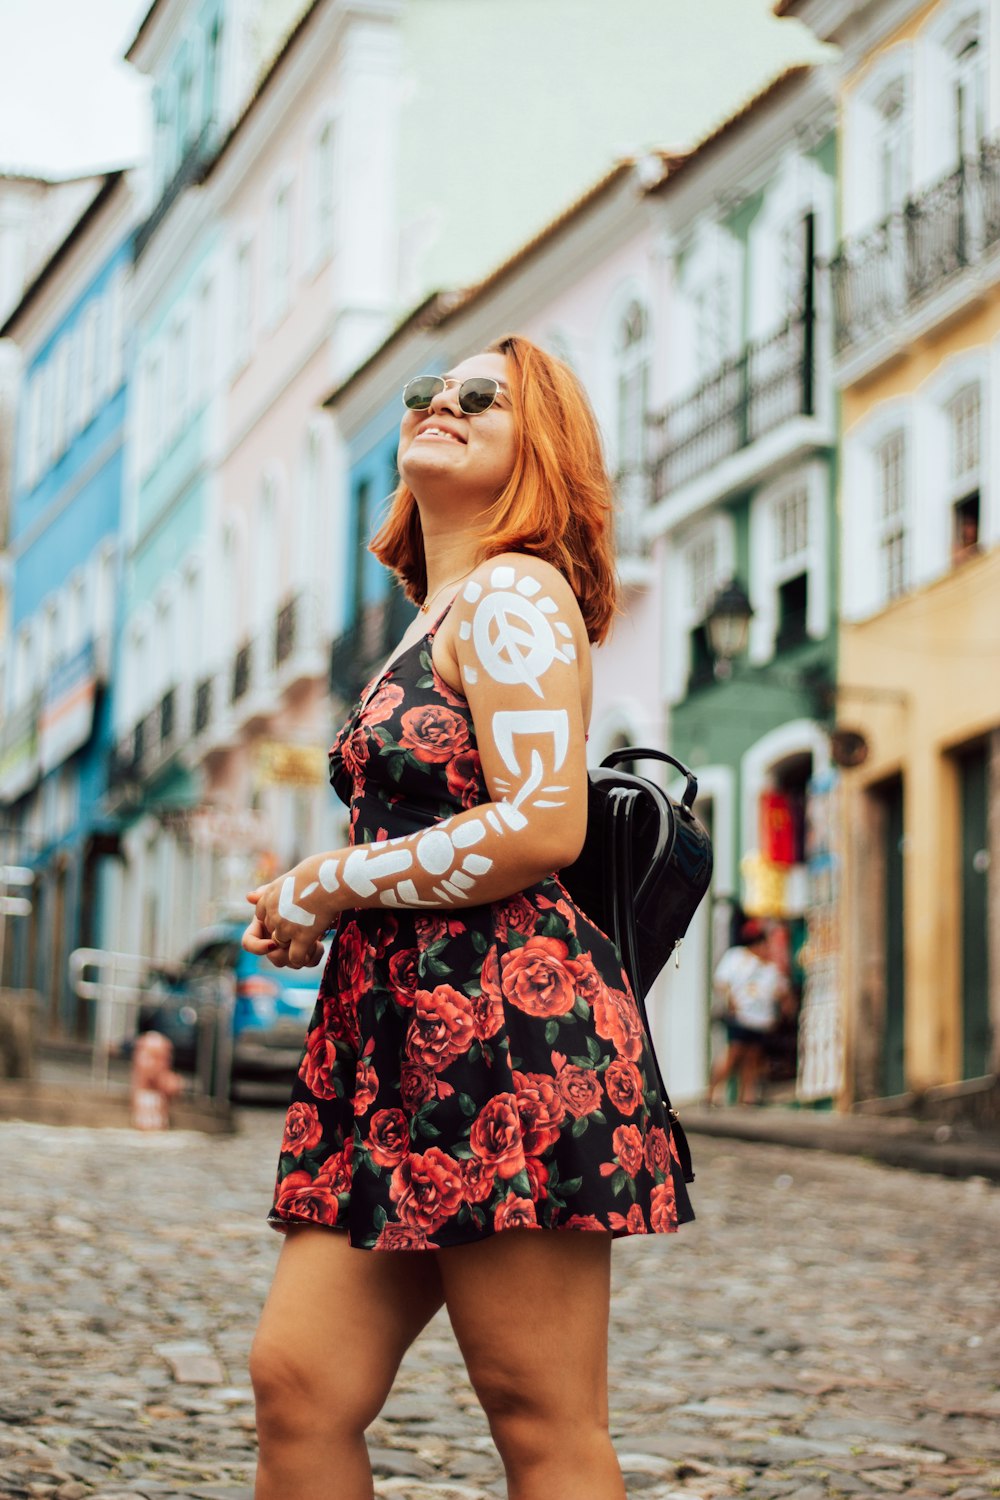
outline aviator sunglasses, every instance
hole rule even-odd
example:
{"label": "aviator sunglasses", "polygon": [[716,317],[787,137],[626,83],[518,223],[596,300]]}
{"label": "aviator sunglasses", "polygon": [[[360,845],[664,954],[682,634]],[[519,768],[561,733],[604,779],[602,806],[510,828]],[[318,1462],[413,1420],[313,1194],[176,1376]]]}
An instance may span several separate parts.
{"label": "aviator sunglasses", "polygon": [[494,404],[500,394],[507,394],[506,389],[501,382],[491,377],[471,377],[459,382],[456,378],[433,375],[423,375],[411,379],[404,387],[402,395],[403,403],[409,410],[422,411],[428,410],[433,399],[450,385],[458,385],[458,402],[462,412],[470,416],[484,413]]}

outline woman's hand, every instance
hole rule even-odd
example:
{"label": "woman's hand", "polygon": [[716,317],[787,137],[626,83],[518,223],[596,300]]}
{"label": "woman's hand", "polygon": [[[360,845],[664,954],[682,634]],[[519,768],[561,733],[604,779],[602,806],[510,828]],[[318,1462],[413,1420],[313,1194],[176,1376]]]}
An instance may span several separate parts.
{"label": "woman's hand", "polygon": [[338,910],[317,875],[324,856],[315,856],[303,861],[292,870],[249,893],[247,899],[254,908],[254,917],[244,932],[242,945],[246,951],[265,957],[276,967],[298,968],[315,966],[323,960],[322,938],[336,919]]}

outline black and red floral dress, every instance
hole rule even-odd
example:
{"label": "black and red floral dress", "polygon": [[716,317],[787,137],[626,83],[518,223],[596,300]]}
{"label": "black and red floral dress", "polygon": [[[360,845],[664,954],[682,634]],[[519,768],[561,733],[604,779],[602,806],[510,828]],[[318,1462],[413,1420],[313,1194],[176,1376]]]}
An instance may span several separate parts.
{"label": "black and red floral dress", "polygon": [[[615,948],[571,901],[555,874],[503,901],[458,910],[362,909],[343,913],[329,954],[286,1119],[271,1220],[276,1227],[305,1222],[348,1231],[352,1246],[379,1249],[439,1248],[469,1242],[505,1229],[533,1227],[632,1234],[672,1232],[694,1216],[661,1104],[645,1035]],[[351,844],[403,836],[491,799],[482,774],[470,709],[433,669],[430,645],[440,622],[399,656],[360,702],[331,749],[331,781],[350,809]]]}

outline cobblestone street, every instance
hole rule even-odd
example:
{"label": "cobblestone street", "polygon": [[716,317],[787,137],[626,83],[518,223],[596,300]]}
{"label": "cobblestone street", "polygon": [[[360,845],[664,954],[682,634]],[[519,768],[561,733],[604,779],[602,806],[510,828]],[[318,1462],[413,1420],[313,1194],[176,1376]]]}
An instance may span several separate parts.
{"label": "cobblestone street", "polygon": [[[666,1500],[676,1497],[907,1497],[911,1500],[973,1500],[1000,1492],[1000,1327],[996,1313],[1000,1259],[1000,1190],[979,1180],[958,1183],[811,1152],[695,1138],[697,1223],[677,1236],[616,1246],[611,1420],[630,1495]],[[5,1181],[0,1299],[0,1497],[250,1497],[255,1456],[246,1354],[280,1241],[263,1223],[280,1130],[277,1111],[245,1111],[235,1139],[1,1125]],[[411,1351],[393,1397],[370,1434],[378,1495],[413,1500],[484,1500],[504,1493],[499,1464],[442,1315]]]}

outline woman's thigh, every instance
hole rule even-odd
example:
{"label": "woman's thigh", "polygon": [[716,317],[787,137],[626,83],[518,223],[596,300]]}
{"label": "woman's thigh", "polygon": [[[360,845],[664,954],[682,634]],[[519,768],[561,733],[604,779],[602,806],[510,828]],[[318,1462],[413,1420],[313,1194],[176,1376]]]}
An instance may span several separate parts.
{"label": "woman's thigh", "polygon": [[387,1252],[353,1249],[345,1233],[303,1225],[287,1232],[250,1355],[257,1396],[283,1407],[320,1407],[349,1424],[367,1425],[381,1408],[405,1351],[444,1301],[435,1252],[407,1251]]}
{"label": "woman's thigh", "polygon": [[478,1243],[439,1251],[439,1268],[449,1315],[474,1386],[490,1416],[528,1409],[542,1419],[606,1423],[608,1411],[607,1380],[611,1234],[547,1230],[509,1230]]}

